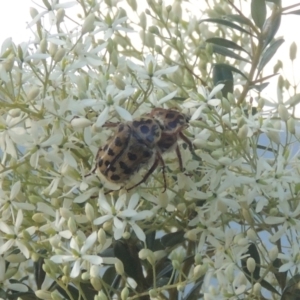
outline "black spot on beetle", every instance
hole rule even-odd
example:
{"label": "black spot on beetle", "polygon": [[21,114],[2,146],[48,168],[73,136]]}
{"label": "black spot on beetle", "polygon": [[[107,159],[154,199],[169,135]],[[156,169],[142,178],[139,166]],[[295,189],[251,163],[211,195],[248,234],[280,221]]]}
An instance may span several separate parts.
{"label": "black spot on beetle", "polygon": [[107,144],[103,147],[103,151],[106,151],[108,149],[109,145]]}
{"label": "black spot on beetle", "polygon": [[114,141],[115,146],[120,147],[123,145],[122,140],[121,141],[120,137],[116,137]]}
{"label": "black spot on beetle", "polygon": [[99,159],[98,163],[98,167],[101,167],[103,164],[103,159]]}
{"label": "black spot on beetle", "polygon": [[169,122],[168,125],[170,128],[176,128],[178,123],[175,119],[174,121]]}
{"label": "black spot on beetle", "polygon": [[116,167],[115,167],[111,165],[109,169],[111,172],[115,172],[116,171]]}
{"label": "black spot on beetle", "polygon": [[112,156],[116,156],[115,155],[114,151],[110,148],[108,150],[108,155]]}
{"label": "black spot on beetle", "polygon": [[132,169],[131,168],[128,168],[124,169],[124,174],[130,175],[131,173],[132,175]]}
{"label": "black spot on beetle", "polygon": [[106,168],[107,167],[110,165],[110,161],[106,160],[104,164],[105,164]]}
{"label": "black spot on beetle", "polygon": [[128,151],[127,155],[129,159],[129,160],[134,161],[137,159],[137,155],[133,153],[129,152]]}
{"label": "black spot on beetle", "polygon": [[120,176],[116,174],[114,174],[109,178],[113,181],[117,181],[120,180]]}
{"label": "black spot on beetle", "polygon": [[124,129],[124,124],[120,124],[118,128],[118,132],[122,132]]}
{"label": "black spot on beetle", "polygon": [[144,134],[148,134],[149,132],[149,127],[145,125],[143,125],[140,127],[140,131]]}
{"label": "black spot on beetle", "polygon": [[144,151],[143,154],[144,157],[147,158],[151,156],[151,152],[149,151]]}
{"label": "black spot on beetle", "polygon": [[126,169],[129,167],[122,161],[120,161],[119,164],[122,169]]}
{"label": "black spot on beetle", "polygon": [[166,118],[169,119],[173,119],[175,115],[175,113],[173,112],[169,112],[166,114]]}

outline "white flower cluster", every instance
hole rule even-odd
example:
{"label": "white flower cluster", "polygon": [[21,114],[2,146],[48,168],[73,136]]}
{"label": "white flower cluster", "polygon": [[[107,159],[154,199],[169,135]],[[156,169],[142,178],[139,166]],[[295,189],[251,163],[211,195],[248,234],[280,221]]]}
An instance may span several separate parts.
{"label": "white flower cluster", "polygon": [[[300,228],[299,181],[299,129],[288,109],[282,103],[267,116],[261,109],[252,114],[252,107],[244,105],[245,110],[235,105],[238,99],[232,93],[225,97],[222,93],[226,85],[222,83],[209,88],[198,80],[202,70],[196,57],[195,32],[199,31],[195,18],[191,18],[188,29],[181,35],[176,26],[182,13],[178,0],[173,7],[163,7],[162,20],[145,32],[147,18],[159,10],[155,3],[148,3],[152,12],[141,13],[139,25],[129,19],[120,1],[77,1],[63,3],[45,0],[43,9],[31,9],[32,21],[28,24],[34,35],[31,41],[16,46],[11,38],[3,41],[0,52],[0,112],[0,281],[2,290],[8,293],[12,291],[29,292],[29,286],[41,299],[58,299],[47,290],[54,282],[71,297],[68,289],[74,286],[81,290],[79,280],[90,282],[100,299],[107,299],[109,287],[101,278],[108,265],[115,264],[116,273],[124,277],[129,272],[123,257],[117,253],[117,243],[136,242],[129,252],[142,266],[139,274],[152,274],[154,283],[144,282],[143,290],[136,291],[154,296],[172,288],[182,293],[190,283],[197,284],[205,299],[236,299],[246,294],[257,295],[265,284],[276,280],[269,267],[261,280],[255,278],[258,256],[262,267],[282,259],[277,272],[297,273],[300,266],[298,239]],[[128,192],[124,189],[111,191],[95,173],[89,174],[95,164],[94,158],[100,146],[104,146],[113,130],[103,124],[129,122],[150,112],[153,107],[173,108],[191,115],[186,135],[194,143],[193,153],[180,143],[184,172],[180,172],[175,151],[163,155],[167,189],[163,194],[160,168],[142,185]],[[156,267],[164,260],[170,262],[172,276],[159,287],[155,283]],[[126,278],[122,296],[127,294],[136,287]],[[33,269],[37,267],[47,278],[35,278]],[[157,25],[169,22],[169,30],[158,31]],[[176,231],[178,242],[164,241]],[[138,29],[144,46],[135,45]],[[68,12],[75,9],[78,14],[74,20]],[[259,256],[249,251],[254,244]],[[179,14],[169,18],[168,13],[173,10]],[[127,1],[133,11],[135,1]],[[150,243],[151,234],[155,243]],[[131,275],[136,282],[140,279]]]}

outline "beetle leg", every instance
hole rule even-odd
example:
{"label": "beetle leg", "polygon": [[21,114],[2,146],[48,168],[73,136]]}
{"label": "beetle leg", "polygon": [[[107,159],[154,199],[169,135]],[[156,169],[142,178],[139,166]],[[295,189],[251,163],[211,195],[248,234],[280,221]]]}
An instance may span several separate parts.
{"label": "beetle leg", "polygon": [[162,156],[157,151],[157,155],[153,164],[141,181],[140,181],[136,184],[128,189],[126,190],[128,191],[136,187],[146,181],[150,175],[154,172],[160,162],[161,162],[163,170],[164,185],[164,189],[163,192],[167,191],[166,190],[166,184],[165,169],[165,165]]}
{"label": "beetle leg", "polygon": [[178,159],[179,163],[180,171],[183,172],[183,165],[181,153],[179,148],[178,143],[176,147],[176,152]]}
{"label": "beetle leg", "polygon": [[193,147],[192,143],[189,139],[189,138],[185,136],[182,132],[179,132],[179,135],[182,140],[188,144],[189,149],[193,154]]}

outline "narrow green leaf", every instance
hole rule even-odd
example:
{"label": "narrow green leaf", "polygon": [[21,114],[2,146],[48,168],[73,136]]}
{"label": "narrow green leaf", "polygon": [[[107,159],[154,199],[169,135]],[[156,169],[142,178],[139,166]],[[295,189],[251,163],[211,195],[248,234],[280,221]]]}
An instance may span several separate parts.
{"label": "narrow green leaf", "polygon": [[233,72],[240,74],[242,76],[248,81],[248,79],[246,75],[238,69],[230,65],[222,63],[217,63],[219,64],[214,64],[214,66],[221,66],[219,67],[225,68]]}
{"label": "narrow green leaf", "polygon": [[278,258],[276,258],[273,262],[272,264],[275,269],[273,272],[273,273],[277,280],[282,291],[284,289],[286,285],[287,271],[283,272],[279,272],[279,269],[282,265],[282,261]]}
{"label": "narrow green leaf", "polygon": [[266,8],[266,4],[264,0],[252,0],[251,3],[251,15],[257,27],[258,26],[261,30],[266,20],[266,16],[267,12]]}
{"label": "narrow green leaf", "polygon": [[259,92],[260,92],[269,85],[269,82],[266,82],[261,84],[255,85],[253,85],[248,88],[250,89],[254,89]]}
{"label": "narrow green leaf", "polygon": [[263,27],[263,29],[262,31],[264,35],[264,48],[271,42],[278,30],[280,26],[281,20],[281,15],[279,12],[275,12],[267,19]]}
{"label": "narrow green leaf", "polygon": [[182,231],[176,231],[178,232],[169,233],[165,235],[161,238],[161,242],[164,247],[172,247],[181,243],[184,241],[184,232]]}
{"label": "narrow green leaf", "polygon": [[276,41],[267,48],[264,53],[262,57],[258,66],[258,72],[260,73],[261,71],[271,59],[274,55],[278,49],[284,41],[284,39],[282,38]]}
{"label": "narrow green leaf", "polygon": [[237,54],[230,50],[224,47],[217,45],[213,45],[213,52],[225,56],[250,63],[250,61]]}
{"label": "narrow green leaf", "polygon": [[[259,280],[260,278],[260,258],[259,253],[255,244],[251,243],[248,248],[248,251],[244,254],[246,254],[250,255],[241,260],[242,269],[248,279],[252,275],[255,280]],[[253,274],[250,273],[250,272],[247,267],[247,259],[251,256],[254,260],[256,264]]]}
{"label": "narrow green leaf", "polygon": [[251,22],[249,19],[243,16],[234,14],[229,14],[224,17],[225,19],[229,19],[235,22],[237,22],[244,25],[251,26],[252,23]]}
{"label": "narrow green leaf", "polygon": [[300,15],[300,8],[299,10],[291,11],[286,13],[282,13],[285,15],[292,14],[296,15]]}
{"label": "narrow green leaf", "polygon": [[227,98],[228,94],[229,93],[233,93],[233,85],[234,87],[233,80],[233,75],[231,70],[218,65],[215,65],[213,68],[213,80],[214,86],[215,86],[221,83],[224,83],[225,85],[222,90],[222,93],[223,97]]}
{"label": "narrow green leaf", "polygon": [[206,22],[210,22],[215,23],[229,27],[231,27],[232,28],[248,34],[252,36],[254,35],[250,32],[242,28],[242,27],[231,22],[223,19],[213,18],[209,18],[211,19],[204,19],[199,22],[199,23]]}
{"label": "narrow green leaf", "polygon": [[246,53],[250,56],[251,56],[248,51],[247,51],[242,47],[235,43],[229,40],[223,38],[213,37],[215,38],[210,38],[206,40],[206,42],[221,46],[225,47],[226,48],[230,48],[242,51]]}
{"label": "narrow green leaf", "polygon": [[263,287],[269,291],[278,295],[280,295],[280,294],[270,283],[263,279],[260,283],[262,287]]}

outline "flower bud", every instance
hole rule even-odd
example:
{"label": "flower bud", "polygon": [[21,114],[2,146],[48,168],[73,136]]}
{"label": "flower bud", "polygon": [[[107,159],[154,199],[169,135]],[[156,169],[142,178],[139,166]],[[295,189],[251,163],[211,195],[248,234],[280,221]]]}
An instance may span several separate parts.
{"label": "flower bud", "polygon": [[117,274],[122,275],[124,275],[124,268],[123,264],[121,260],[117,259],[117,262],[115,263],[115,267]]}
{"label": "flower bud", "polygon": [[92,277],[90,280],[90,282],[95,290],[97,291],[101,291],[102,287],[101,279],[98,277]]}
{"label": "flower bud", "polygon": [[105,245],[106,241],[106,235],[105,231],[101,228],[100,230],[99,228],[98,235],[98,241],[102,246]]}
{"label": "flower bud", "polygon": [[193,269],[194,280],[195,280],[206,274],[206,273],[208,269],[207,264],[203,264],[205,265],[199,265],[195,266],[194,271]]}
{"label": "flower bud", "polygon": [[158,197],[158,203],[162,208],[166,208],[168,205],[169,201],[167,193],[166,192],[164,193],[160,193]]}
{"label": "flower bud", "polygon": [[90,277],[99,277],[100,273],[100,266],[96,265],[92,265],[90,269]]}
{"label": "flower bud", "polygon": [[199,253],[197,253],[194,257],[195,264],[197,265],[202,263],[202,255]]}
{"label": "flower bud", "polygon": [[82,27],[82,34],[83,34],[93,31],[95,27],[95,16],[94,14],[90,14],[85,20]]}
{"label": "flower bud", "polygon": [[29,101],[33,100],[39,95],[40,91],[40,89],[36,87],[31,87],[27,94],[27,98]]}
{"label": "flower bud", "polygon": [[60,24],[63,20],[65,15],[65,10],[63,8],[59,8],[57,11],[56,18],[56,24]]}
{"label": "flower bud", "polygon": [[251,241],[255,242],[257,239],[257,235],[255,231],[251,228],[247,231],[247,236]]}
{"label": "flower bud", "polygon": [[225,273],[224,271],[226,277],[229,281],[230,282],[232,283],[233,282],[235,277],[234,272],[234,266],[233,264],[229,264],[227,268],[225,269]]}
{"label": "flower bud", "polygon": [[52,300],[51,293],[51,292],[43,290],[37,290],[35,293],[35,294],[37,297],[37,298],[45,300]]}
{"label": "flower bud", "polygon": [[91,222],[95,221],[94,220],[94,210],[91,204],[87,202],[85,205],[85,213],[87,217],[87,219]]}
{"label": "flower bud", "polygon": [[29,10],[30,14],[30,15],[32,18],[33,20],[38,14],[38,12],[36,8],[32,7],[31,6]]}
{"label": "flower bud", "polygon": [[281,119],[282,120],[286,122],[289,119],[290,115],[287,109],[283,104],[279,104],[278,109],[279,116]]}
{"label": "flower bud", "polygon": [[71,126],[75,129],[81,129],[89,126],[93,123],[91,121],[83,117],[74,117],[71,121]]}
{"label": "flower bud", "polygon": [[256,265],[255,260],[251,257],[250,256],[247,260],[247,268],[250,273],[253,273],[255,269]]}
{"label": "flower bud", "polygon": [[127,300],[129,295],[129,291],[127,287],[124,287],[122,291],[121,292],[121,299],[123,300]]}
{"label": "flower bud", "polygon": [[149,291],[149,296],[152,298],[156,298],[158,294],[156,289],[152,289],[150,290]]}
{"label": "flower bud", "polygon": [[274,261],[278,256],[278,250],[277,246],[274,246],[269,252],[269,257],[271,261]]}
{"label": "flower bud", "polygon": [[[11,263],[20,263],[26,261],[26,259],[24,255],[22,254],[24,253],[20,253],[18,254],[11,254],[5,257],[5,260]],[[32,253],[31,256],[32,258]]]}
{"label": "flower bud", "polygon": [[54,56],[53,60],[57,63],[61,61],[64,56],[66,52],[67,51],[63,48],[60,48],[56,53]]}
{"label": "flower bud", "polygon": [[40,52],[42,53],[46,53],[47,49],[47,40],[46,39],[42,39],[40,42]]}
{"label": "flower bud", "polygon": [[248,131],[248,127],[245,123],[240,129],[239,127],[238,136],[241,140],[243,140],[247,138]]}
{"label": "flower bud", "polygon": [[94,300],[104,300],[108,300],[108,299],[104,292],[102,291],[103,290],[99,291],[97,298],[97,299],[94,298]]}
{"label": "flower bud", "polygon": [[238,241],[238,245],[240,246],[244,246],[248,245],[248,240],[245,238],[240,238]]}
{"label": "flower bud", "polygon": [[51,57],[54,57],[57,51],[58,47],[56,44],[52,43],[50,43],[49,50],[49,55],[50,53]]}
{"label": "flower bud", "polygon": [[296,130],[295,132],[295,121],[293,117],[290,117],[287,122],[287,127],[288,131],[292,134],[295,134]]}
{"label": "flower bud", "polygon": [[68,220],[68,227],[72,234],[75,234],[77,230],[77,226],[74,218],[72,217],[71,216]]}
{"label": "flower bud", "polygon": [[253,291],[254,295],[259,296],[260,296],[261,292],[261,284],[258,282],[256,282],[253,287]]}
{"label": "flower bud", "polygon": [[32,220],[35,222],[40,224],[46,222],[46,218],[45,218],[43,213],[36,213],[32,216]]}
{"label": "flower bud", "polygon": [[185,233],[184,237],[191,241],[196,241],[198,240],[197,233],[198,235],[198,231],[195,227],[194,229],[192,229],[188,231]]}
{"label": "flower bud", "polygon": [[56,300],[63,300],[62,296],[57,292],[59,291],[55,291],[51,293],[51,299]]}
{"label": "flower bud", "polygon": [[83,272],[81,275],[81,279],[84,281],[90,280],[90,278],[91,278],[89,273],[87,272]]}
{"label": "flower bud", "polygon": [[148,259],[147,258],[150,253],[152,251],[148,249],[144,249],[144,248],[140,250],[138,256],[139,254],[139,258],[142,260]]}

